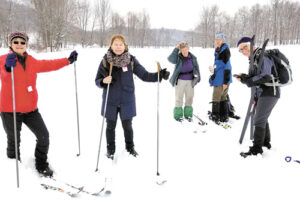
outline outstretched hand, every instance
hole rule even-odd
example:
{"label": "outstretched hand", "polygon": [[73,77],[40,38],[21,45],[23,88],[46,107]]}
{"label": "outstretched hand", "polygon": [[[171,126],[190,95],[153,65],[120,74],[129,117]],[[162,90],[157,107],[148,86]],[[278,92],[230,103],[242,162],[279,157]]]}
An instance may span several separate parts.
{"label": "outstretched hand", "polygon": [[72,52],[71,53],[68,59],[71,65],[74,61],[77,61],[78,54],[76,50],[75,50]]}
{"label": "outstretched hand", "polygon": [[170,73],[171,72],[167,71],[167,68],[162,69],[160,71],[160,75],[159,73],[160,80],[159,81],[163,80],[161,79],[168,80]]}

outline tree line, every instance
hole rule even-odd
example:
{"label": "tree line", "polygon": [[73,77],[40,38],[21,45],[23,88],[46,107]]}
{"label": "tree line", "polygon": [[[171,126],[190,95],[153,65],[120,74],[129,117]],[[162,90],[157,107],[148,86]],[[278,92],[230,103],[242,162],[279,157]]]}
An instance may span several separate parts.
{"label": "tree line", "polygon": [[156,29],[151,28],[150,16],[146,10],[138,12],[133,12],[129,11],[126,15],[122,16],[116,12],[111,7],[109,0],[94,0],[93,2],[89,0],[0,0],[0,47],[7,47],[7,36],[14,31],[23,31],[29,34],[35,40],[30,43],[31,47],[40,50],[48,50],[53,51],[73,45],[81,44],[82,47],[94,46],[107,47],[112,34],[122,34],[127,38],[128,44],[132,47],[146,47],[151,46],[156,47],[173,46],[179,41],[187,41],[191,46],[214,47],[214,38],[216,32],[224,32],[227,36],[227,42],[234,47],[240,36],[251,36],[255,33],[258,44],[268,37],[274,45],[283,44],[300,44],[300,3],[289,0],[273,0],[267,5],[256,4],[249,8],[245,7],[240,8],[234,15],[229,15],[223,11],[216,5],[208,7],[199,7],[200,15],[198,25],[195,25],[195,29],[190,31],[184,31],[164,28]]}

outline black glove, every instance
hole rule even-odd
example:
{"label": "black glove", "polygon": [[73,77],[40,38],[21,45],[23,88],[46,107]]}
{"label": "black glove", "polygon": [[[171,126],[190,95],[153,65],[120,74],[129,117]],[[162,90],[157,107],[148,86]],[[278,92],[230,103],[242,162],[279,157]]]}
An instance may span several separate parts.
{"label": "black glove", "polygon": [[5,69],[7,72],[11,72],[11,67],[16,67],[17,57],[16,53],[10,53],[12,54],[8,54],[6,60],[5,65]]}
{"label": "black glove", "polygon": [[162,79],[167,80],[168,80],[170,73],[171,72],[167,71],[167,68],[163,68],[165,69],[161,69],[160,72],[159,76],[160,80],[159,79],[160,83]]}
{"label": "black glove", "polygon": [[78,54],[75,49],[73,52],[72,51],[68,59],[71,65],[74,61],[77,61]]}
{"label": "black glove", "polygon": [[242,83],[245,83],[243,84],[247,83],[247,82],[250,77],[246,74],[242,74],[237,78],[240,78]]}

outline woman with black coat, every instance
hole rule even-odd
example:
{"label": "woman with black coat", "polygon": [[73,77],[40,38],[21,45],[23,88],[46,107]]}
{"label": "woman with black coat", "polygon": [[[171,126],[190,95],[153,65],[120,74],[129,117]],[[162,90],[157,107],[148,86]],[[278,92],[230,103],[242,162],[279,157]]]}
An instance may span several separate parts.
{"label": "woman with black coat", "polygon": [[[122,35],[114,35],[111,39],[110,46],[99,66],[95,82],[98,87],[103,88],[103,92],[102,99],[103,97],[101,115],[105,116],[107,124],[106,130],[107,150],[107,158],[113,159],[115,151],[115,131],[117,120],[117,115],[119,114],[124,132],[126,146],[126,150],[135,157],[138,155],[134,147],[132,123],[132,118],[136,115],[135,88],[133,78],[133,73],[142,80],[148,82],[158,82],[158,72],[152,73],[147,72],[143,66],[139,63],[137,59],[128,52],[128,48],[125,39]],[[164,69],[160,71],[160,82],[162,78],[168,80],[169,72]],[[110,84],[109,92],[107,102],[106,111],[104,111],[107,92],[107,85]],[[110,64],[112,64],[112,73],[110,77],[109,73]]]}

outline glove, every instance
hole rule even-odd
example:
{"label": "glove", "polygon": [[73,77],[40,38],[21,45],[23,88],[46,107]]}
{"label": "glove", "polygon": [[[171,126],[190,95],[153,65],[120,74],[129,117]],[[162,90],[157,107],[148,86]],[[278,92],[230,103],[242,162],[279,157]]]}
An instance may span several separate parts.
{"label": "glove", "polygon": [[71,65],[74,61],[77,61],[78,52],[77,54],[76,50],[75,50],[72,52],[71,53],[68,59]]}
{"label": "glove", "polygon": [[159,79],[160,83],[162,79],[167,80],[168,80],[170,73],[171,72],[167,71],[167,68],[163,68],[165,69],[160,70],[160,75],[159,73],[160,81]]}
{"label": "glove", "polygon": [[238,77],[240,78],[242,83],[244,83],[244,84],[248,81],[249,77],[247,74],[242,74]]}
{"label": "glove", "polygon": [[17,56],[16,53],[12,53],[8,55],[6,59],[5,66],[5,68],[7,72],[11,72],[11,67],[15,67],[16,65],[17,60]]}
{"label": "glove", "polygon": [[209,66],[209,71],[212,73],[214,73],[214,69],[216,68],[215,64],[214,66]]}

